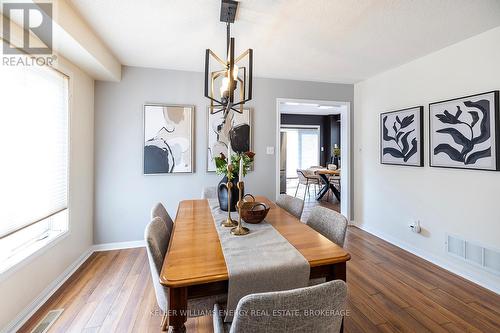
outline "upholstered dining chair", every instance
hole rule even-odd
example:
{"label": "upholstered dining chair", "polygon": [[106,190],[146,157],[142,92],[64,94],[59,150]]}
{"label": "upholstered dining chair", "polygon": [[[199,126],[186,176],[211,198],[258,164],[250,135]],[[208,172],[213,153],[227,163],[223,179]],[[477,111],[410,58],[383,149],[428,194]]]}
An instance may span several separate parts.
{"label": "upholstered dining chair", "polygon": [[285,210],[300,220],[303,210],[304,205],[304,201],[298,198],[285,194],[280,194],[276,202],[277,205]]}
{"label": "upholstered dining chair", "polygon": [[306,224],[327,238],[334,243],[342,247],[343,247],[345,239],[348,222],[346,218],[341,214],[331,209],[325,207],[319,206],[315,206],[311,211],[310,215],[307,220]]}
{"label": "upholstered dining chair", "polygon": [[298,169],[296,170],[298,177],[299,182],[297,185],[296,191],[294,196],[297,197],[298,190],[300,185],[305,185],[304,200],[305,200],[307,194],[309,194],[310,196],[309,189],[310,185],[312,185],[316,186],[320,184],[318,176],[314,174],[315,173],[309,170],[304,170]]}
{"label": "upholstered dining chair", "polygon": [[168,231],[168,239],[170,239],[170,235],[172,231],[173,227],[173,221],[164,206],[161,202],[156,203],[151,210],[151,220],[152,220],[156,217],[160,217],[166,224]]}
{"label": "upholstered dining chair", "polygon": [[208,199],[217,198],[217,187],[215,186],[211,186],[207,187],[204,187],[202,191],[202,199]]}
{"label": "upholstered dining chair", "polygon": [[[168,324],[168,319],[167,315],[169,295],[167,287],[163,286],[160,282],[160,275],[167,251],[170,237],[167,225],[160,217],[154,217],[150,223],[146,226],[144,235],[152,280],[158,305],[164,314],[161,325],[163,331],[166,331]],[[217,296],[194,299],[188,301],[188,316],[193,317],[208,314],[213,308],[214,304],[219,303],[224,303],[227,299],[227,295],[217,295]]]}
{"label": "upholstered dining chair", "polygon": [[[221,307],[217,305],[214,308],[214,333],[242,333],[265,332],[270,333],[293,332],[305,332],[326,333],[339,332],[342,324],[342,316],[346,310],[347,288],[346,283],[341,280],[333,281],[314,286],[284,291],[253,294],[244,297],[239,301],[232,324],[224,323],[221,315]],[[280,310],[282,314],[288,311],[295,315],[273,315],[275,310]]]}
{"label": "upholstered dining chair", "polygon": [[[306,223],[306,224],[316,231],[324,236],[334,243],[342,247],[344,245],[347,227],[348,223],[346,218],[341,214],[331,209],[321,206],[317,206],[312,209]],[[325,282],[325,278],[310,279],[309,285],[316,285]]]}
{"label": "upholstered dining chair", "polygon": [[341,176],[338,175],[334,175],[329,177],[328,178],[330,182],[331,183],[338,188],[340,188],[340,184]]}
{"label": "upholstered dining chair", "polygon": [[[339,175],[330,175],[332,176],[328,176],[328,180],[340,193],[341,191],[341,176]],[[328,200],[329,202],[331,194],[333,197],[333,194],[331,190],[328,190],[327,195],[327,202]],[[337,170],[337,165],[331,164],[336,168],[330,169],[333,170]],[[338,169],[339,172],[341,170],[339,169]]]}

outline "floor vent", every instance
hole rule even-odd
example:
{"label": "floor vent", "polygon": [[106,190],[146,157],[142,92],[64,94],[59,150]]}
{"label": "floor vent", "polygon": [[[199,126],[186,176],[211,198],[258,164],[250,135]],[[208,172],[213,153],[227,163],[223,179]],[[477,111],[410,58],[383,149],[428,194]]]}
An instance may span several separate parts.
{"label": "floor vent", "polygon": [[493,273],[500,275],[500,251],[485,247],[469,241],[460,238],[456,236],[447,235],[446,249],[449,254],[453,255]]}
{"label": "floor vent", "polygon": [[57,310],[52,310],[47,313],[47,314],[37,325],[31,332],[32,333],[43,333],[47,332],[52,325],[58,318],[62,313],[65,309],[55,309]]}

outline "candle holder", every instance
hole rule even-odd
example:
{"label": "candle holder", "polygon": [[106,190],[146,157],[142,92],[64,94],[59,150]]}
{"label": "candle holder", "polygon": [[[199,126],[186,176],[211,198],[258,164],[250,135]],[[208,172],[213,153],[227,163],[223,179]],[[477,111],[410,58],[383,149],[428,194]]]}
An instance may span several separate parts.
{"label": "candle holder", "polygon": [[239,199],[237,203],[238,211],[239,215],[238,219],[238,223],[237,227],[232,228],[231,231],[232,235],[240,236],[248,234],[251,231],[247,228],[242,226],[241,211],[243,204],[242,192],[244,183],[243,181],[238,181],[237,185],[239,192]]}
{"label": "candle holder", "polygon": [[231,196],[233,184],[230,179],[229,175],[232,175],[233,167],[232,163],[227,165],[228,177],[228,182],[224,185],[226,185],[228,193],[227,202],[227,210],[228,214],[227,218],[223,221],[221,223],[222,226],[227,227],[233,227],[237,226],[237,222],[231,218]]}

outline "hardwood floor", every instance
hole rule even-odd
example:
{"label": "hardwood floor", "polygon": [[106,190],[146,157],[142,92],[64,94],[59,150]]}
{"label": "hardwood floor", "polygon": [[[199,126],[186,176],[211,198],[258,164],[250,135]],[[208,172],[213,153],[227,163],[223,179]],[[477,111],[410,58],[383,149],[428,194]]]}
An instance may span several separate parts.
{"label": "hardwood floor", "polygon": [[[348,262],[349,312],[345,322],[345,332],[489,332],[500,332],[500,296],[450,273],[355,227],[349,227],[345,246],[352,255],[352,260]],[[50,309],[65,308],[64,312],[49,332],[160,332],[161,312],[157,309],[145,248],[130,249],[95,253],[25,325],[19,332],[29,332]],[[187,332],[212,332],[211,316],[187,320]]]}

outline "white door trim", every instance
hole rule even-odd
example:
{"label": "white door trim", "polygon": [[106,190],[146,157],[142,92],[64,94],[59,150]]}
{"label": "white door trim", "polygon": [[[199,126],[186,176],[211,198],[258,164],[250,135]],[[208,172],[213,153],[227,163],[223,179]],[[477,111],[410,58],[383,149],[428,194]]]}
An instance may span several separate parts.
{"label": "white door trim", "polygon": [[351,216],[352,178],[351,153],[351,103],[349,102],[330,101],[320,100],[299,99],[285,98],[276,98],[276,133],[275,142],[276,152],[275,156],[276,160],[275,165],[275,197],[278,198],[280,191],[279,192],[280,178],[280,171],[278,166],[280,165],[280,137],[281,119],[280,104],[286,102],[291,102],[328,105],[343,106],[343,107],[340,113],[341,125],[341,154],[342,168],[341,187],[342,189],[341,212],[350,222]]}

